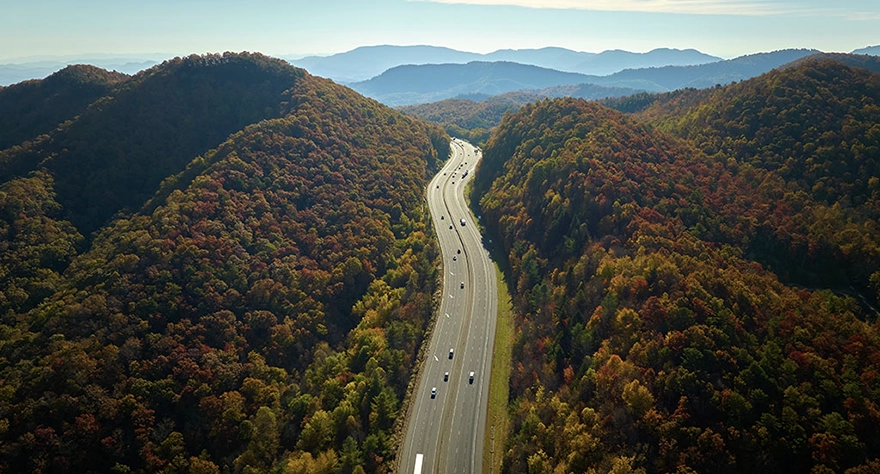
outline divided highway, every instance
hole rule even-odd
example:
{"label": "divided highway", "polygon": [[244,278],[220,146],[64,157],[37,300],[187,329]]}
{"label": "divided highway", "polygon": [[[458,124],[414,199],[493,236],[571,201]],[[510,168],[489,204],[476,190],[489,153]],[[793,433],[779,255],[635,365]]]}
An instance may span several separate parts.
{"label": "divided highway", "polygon": [[453,138],[451,158],[429,184],[427,199],[442,251],[444,277],[443,282],[443,298],[416,391],[413,397],[398,466],[399,472],[410,474],[451,473],[478,473],[482,470],[490,374],[497,310],[496,274],[475,223],[466,204],[463,192],[465,184],[472,174],[480,153],[467,142]]}

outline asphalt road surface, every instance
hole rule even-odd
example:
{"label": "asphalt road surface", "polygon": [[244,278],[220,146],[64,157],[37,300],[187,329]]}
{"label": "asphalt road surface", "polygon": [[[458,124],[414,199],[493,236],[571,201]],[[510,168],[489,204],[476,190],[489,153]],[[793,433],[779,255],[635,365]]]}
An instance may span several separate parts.
{"label": "asphalt road surface", "polygon": [[497,311],[497,293],[495,272],[473,218],[466,205],[463,192],[466,183],[471,177],[480,152],[468,143],[454,138],[452,145],[452,156],[430,183],[427,192],[427,199],[441,247],[444,273],[443,296],[436,322],[411,409],[398,466],[399,472],[421,474],[438,473],[479,473],[482,469],[488,400],[489,380]]}

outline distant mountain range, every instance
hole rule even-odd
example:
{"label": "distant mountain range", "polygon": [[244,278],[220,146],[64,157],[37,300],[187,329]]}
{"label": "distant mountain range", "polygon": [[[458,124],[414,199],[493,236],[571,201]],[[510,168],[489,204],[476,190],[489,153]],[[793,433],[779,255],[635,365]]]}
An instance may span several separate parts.
{"label": "distant mountain range", "polygon": [[852,51],[852,54],[859,54],[876,55],[874,56],[880,55],[880,45],[875,45],[877,46],[872,46],[864,48],[859,49]]}
{"label": "distant mountain range", "polygon": [[[395,67],[375,78],[349,85],[361,94],[375,99],[387,105],[398,106],[432,102],[459,96],[472,96],[485,97],[513,91],[529,89],[542,89],[564,85],[590,83],[595,76],[567,72],[510,62],[479,62],[463,64],[453,64],[402,66]],[[599,94],[604,97],[633,94],[639,90],[614,88],[606,94]]]}
{"label": "distant mountain range", "polygon": [[402,65],[445,64],[462,64],[475,61],[488,62],[513,62],[570,72],[598,75],[605,75],[631,68],[657,67],[671,65],[693,65],[714,62],[722,59],[691,49],[683,50],[662,48],[643,53],[636,53],[619,50],[610,50],[599,53],[580,52],[558,47],[549,47],[537,49],[505,49],[486,54],[465,52],[443,47],[427,46],[398,46],[383,45],[361,47],[350,51],[329,56],[314,56],[298,59],[288,59],[292,64],[306,69],[311,73],[345,83],[358,82],[372,78],[391,68]]}
{"label": "distant mountain range", "polygon": [[455,97],[472,95],[485,96],[526,89],[543,89],[556,86],[589,84],[613,89],[605,97],[628,95],[639,91],[660,92],[690,87],[702,88],[748,79],[793,61],[819,53],[815,50],[795,49],[744,56],[729,60],[694,66],[669,66],[657,68],[630,69],[606,76],[587,75],[507,62],[473,62],[465,64],[449,64],[409,65],[395,67],[370,80],[349,84],[352,88],[387,105],[398,106],[432,102]]}
{"label": "distant mountain range", "polygon": [[153,66],[166,59],[171,59],[175,55],[169,54],[165,55],[155,54],[156,55],[135,56],[99,55],[80,57],[58,57],[25,59],[0,65],[0,86],[13,84],[28,80],[45,78],[69,65],[84,64],[95,66],[110,71],[114,71],[131,75]]}

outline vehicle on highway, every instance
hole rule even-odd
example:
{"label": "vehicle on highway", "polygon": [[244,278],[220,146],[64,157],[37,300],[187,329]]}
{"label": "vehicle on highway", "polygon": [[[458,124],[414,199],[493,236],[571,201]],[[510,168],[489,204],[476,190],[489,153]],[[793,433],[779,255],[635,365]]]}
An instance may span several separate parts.
{"label": "vehicle on highway", "polygon": [[453,359],[453,350],[452,347],[449,351],[449,353],[448,357],[450,360]]}
{"label": "vehicle on highway", "polygon": [[444,382],[448,382],[449,374],[449,372],[445,372],[444,375]]}
{"label": "vehicle on highway", "polygon": [[453,261],[456,261],[457,260],[456,256],[453,256]]}
{"label": "vehicle on highway", "polygon": [[441,220],[444,220],[445,218],[445,216],[441,216]]}
{"label": "vehicle on highway", "polygon": [[460,222],[462,227],[466,225],[466,222],[464,218],[462,218]]}
{"label": "vehicle on highway", "polygon": [[461,282],[461,286],[460,284],[461,289],[464,289],[464,282]]}
{"label": "vehicle on highway", "polygon": [[458,249],[457,252],[459,254],[461,254],[461,249]]}
{"label": "vehicle on highway", "polygon": [[449,229],[453,229],[453,227],[450,223]]}
{"label": "vehicle on highway", "polygon": [[469,374],[469,384],[473,384],[474,380],[474,375],[475,375],[473,371],[472,370]]}
{"label": "vehicle on highway", "polygon": [[432,399],[436,398],[436,387],[433,387],[431,391],[431,397]]}

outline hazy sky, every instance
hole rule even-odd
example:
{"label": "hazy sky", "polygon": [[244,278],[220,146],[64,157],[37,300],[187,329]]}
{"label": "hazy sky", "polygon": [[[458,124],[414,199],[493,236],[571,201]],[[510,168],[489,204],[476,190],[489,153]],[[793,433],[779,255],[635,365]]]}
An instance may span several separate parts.
{"label": "hazy sky", "polygon": [[880,43],[880,0],[299,0],[0,0],[0,60],[35,56],[68,55],[169,53],[173,55],[225,51],[259,51],[270,55],[325,54],[346,51],[362,45],[391,44],[403,45],[430,44],[477,52],[489,52],[496,49],[559,46],[581,51],[599,52],[610,48],[644,52],[657,47],[692,48],[724,57],[796,47],[845,52]]}

